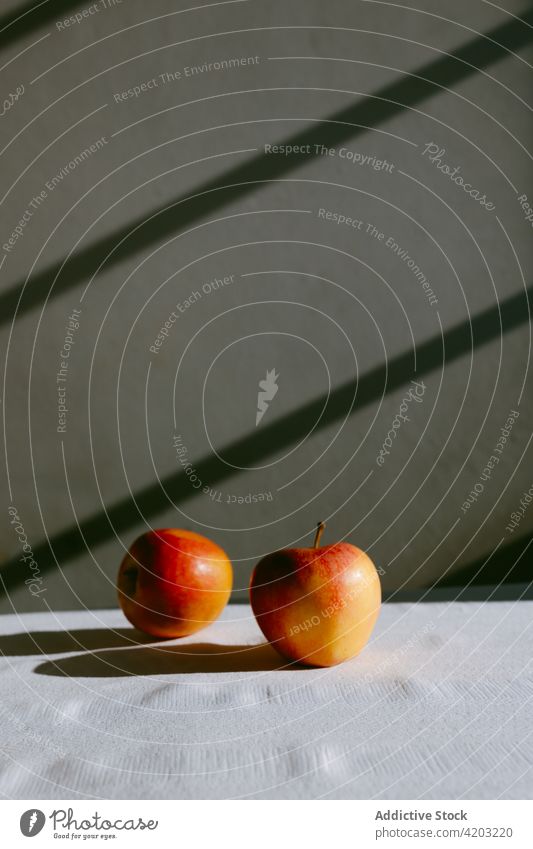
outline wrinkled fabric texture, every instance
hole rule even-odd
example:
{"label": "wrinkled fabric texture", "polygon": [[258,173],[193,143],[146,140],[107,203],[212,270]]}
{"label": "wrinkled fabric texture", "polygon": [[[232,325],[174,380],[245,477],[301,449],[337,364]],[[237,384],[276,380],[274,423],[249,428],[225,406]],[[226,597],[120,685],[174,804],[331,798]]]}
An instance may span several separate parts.
{"label": "wrinkled fabric texture", "polygon": [[330,670],[288,666],[264,641],[248,605],[230,605],[211,627],[183,640],[152,642],[130,627],[118,610],[7,615],[1,618],[1,723],[0,792],[4,798],[61,799],[92,798],[403,798],[532,798],[533,758],[531,727],[533,620],[533,602],[385,604],[370,643],[358,658]]}

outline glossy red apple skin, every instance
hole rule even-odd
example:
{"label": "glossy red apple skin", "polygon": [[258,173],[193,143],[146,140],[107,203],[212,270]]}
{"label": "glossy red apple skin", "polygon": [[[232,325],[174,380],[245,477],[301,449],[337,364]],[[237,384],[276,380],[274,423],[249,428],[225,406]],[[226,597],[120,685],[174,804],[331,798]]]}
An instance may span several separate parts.
{"label": "glossy red apple skin", "polygon": [[230,596],[233,578],[231,563],[223,549],[207,538],[191,531],[176,529],[159,529],[145,533],[135,540],[120,565],[117,583],[119,602],[126,617],[135,627],[155,637],[168,638],[187,636],[209,625],[220,615]]}
{"label": "glossy red apple skin", "polygon": [[373,563],[366,553],[349,543],[339,543],[319,548],[297,548],[281,550],[265,557],[255,566],[250,585],[250,598],[253,611],[261,630],[269,642],[287,659],[312,666],[327,667],[340,663],[357,655],[367,643],[379,613],[381,602],[381,588],[378,574]]}

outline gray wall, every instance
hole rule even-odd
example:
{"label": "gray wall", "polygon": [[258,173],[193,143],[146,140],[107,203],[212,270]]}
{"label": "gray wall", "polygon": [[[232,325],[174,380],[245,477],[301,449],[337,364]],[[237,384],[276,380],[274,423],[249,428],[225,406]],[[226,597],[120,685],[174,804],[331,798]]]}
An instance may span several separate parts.
{"label": "gray wall", "polygon": [[[22,85],[25,91],[2,117],[1,224],[2,298],[3,407],[8,468],[0,540],[8,591],[0,610],[114,605],[114,577],[125,546],[147,527],[184,526],[214,536],[235,563],[237,596],[243,598],[253,563],[273,548],[309,543],[316,520],[328,520],[327,540],[346,538],[369,551],[381,570],[386,591],[423,588],[446,575],[452,583],[466,583],[492,549],[508,555],[476,580],[498,582],[533,529],[533,506],[513,530],[505,529],[532,482],[528,307],[523,292],[532,280],[532,231],[516,196],[532,194],[530,29],[513,15],[531,17],[531,3],[510,0],[503,11],[488,2],[426,2],[418,13],[386,3],[308,0],[203,4],[125,1],[60,29],[56,22],[91,5],[49,3],[2,31],[2,89],[6,97]],[[43,581],[35,595],[21,582],[32,576],[7,510],[14,506]],[[429,142],[446,149],[440,160],[458,171],[495,209],[470,196],[423,153]],[[277,394],[259,425],[255,425],[258,383],[271,368],[279,374]],[[265,154],[265,144],[325,144],[332,156]],[[69,315],[81,309],[64,384],[56,383]],[[186,76],[185,68],[239,57],[260,57],[249,64]],[[156,353],[149,350],[169,315],[196,291]],[[183,444],[204,492],[186,477],[173,443],[179,433]],[[494,449],[511,410],[520,412],[503,451],[495,456]],[[498,458],[468,510],[462,507],[492,455]],[[66,432],[58,433],[58,386],[66,387]],[[27,7],[12,2],[2,4],[3,25]],[[322,209],[362,222],[353,227],[320,217]],[[390,454],[377,457],[400,410]],[[412,379],[424,383],[422,398],[405,401]],[[155,79],[139,96],[121,100],[115,95]],[[7,241],[26,210],[32,211],[20,237]],[[207,292],[204,283],[228,277],[228,284]],[[527,552],[512,576],[523,581]],[[51,191],[46,184],[63,169],[63,177]],[[76,157],[102,137],[98,150]],[[32,197],[45,190],[41,204],[30,207]],[[373,168],[368,157],[391,164]],[[182,77],[162,83],[166,72]]]}

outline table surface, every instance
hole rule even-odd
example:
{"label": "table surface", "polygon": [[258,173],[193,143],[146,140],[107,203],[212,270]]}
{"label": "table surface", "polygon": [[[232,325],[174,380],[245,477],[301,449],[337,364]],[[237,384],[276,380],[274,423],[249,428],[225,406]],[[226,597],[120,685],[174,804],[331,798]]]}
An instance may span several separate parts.
{"label": "table surface", "polygon": [[531,798],[533,786],[532,701],[533,602],[385,604],[370,643],[358,658],[332,669],[289,668],[264,640],[247,605],[230,605],[216,624],[187,639],[139,645],[140,634],[129,627],[119,610],[10,615],[0,618],[0,667],[2,742],[0,753],[0,794],[5,798],[36,799],[117,798],[385,798],[392,799]]}

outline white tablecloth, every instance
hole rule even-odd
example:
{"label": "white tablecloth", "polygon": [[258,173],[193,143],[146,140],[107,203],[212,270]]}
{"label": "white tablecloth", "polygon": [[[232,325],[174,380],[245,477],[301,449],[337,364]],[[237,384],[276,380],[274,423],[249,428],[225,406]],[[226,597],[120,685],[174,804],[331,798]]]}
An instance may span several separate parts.
{"label": "white tablecloth", "polygon": [[532,674],[533,602],[385,604],[370,643],[358,659],[332,669],[288,668],[264,641],[248,606],[232,605],[215,625],[185,640],[138,646],[139,634],[129,627],[119,611],[92,611],[4,616],[1,620],[0,718],[2,733],[0,792],[4,797],[33,799],[120,798],[531,798],[533,786]]}

